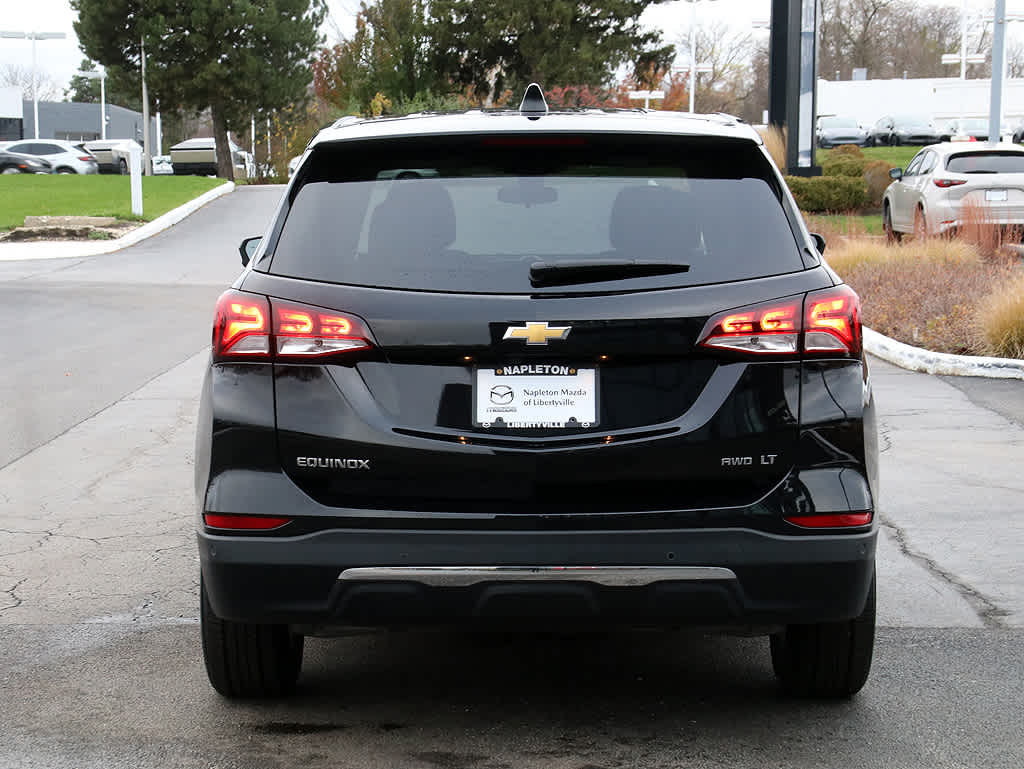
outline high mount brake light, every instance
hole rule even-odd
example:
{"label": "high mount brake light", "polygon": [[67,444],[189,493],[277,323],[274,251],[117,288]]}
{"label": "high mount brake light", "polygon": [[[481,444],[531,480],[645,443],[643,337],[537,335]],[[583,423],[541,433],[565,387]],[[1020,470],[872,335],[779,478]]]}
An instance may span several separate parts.
{"label": "high mount brake light", "polygon": [[369,331],[361,320],[338,312],[294,303],[269,300],[263,296],[230,289],[222,295],[217,303],[213,335],[214,360],[250,358],[284,360],[308,359],[370,348]]}
{"label": "high mount brake light", "polygon": [[965,184],[967,180],[937,178],[933,180],[934,185],[940,188],[947,188]]}
{"label": "high mount brake light", "polygon": [[700,338],[700,346],[757,355],[794,354],[798,352],[858,355],[861,349],[861,331],[859,298],[848,286],[840,286],[808,293],[803,299],[796,297],[739,308],[718,314],[709,319]]}

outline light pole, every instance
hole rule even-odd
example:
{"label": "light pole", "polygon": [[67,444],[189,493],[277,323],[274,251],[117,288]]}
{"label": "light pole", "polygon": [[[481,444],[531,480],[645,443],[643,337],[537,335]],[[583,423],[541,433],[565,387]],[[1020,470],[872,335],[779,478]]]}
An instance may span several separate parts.
{"label": "light pole", "polygon": [[105,79],[106,77],[105,68],[100,65],[98,71],[81,71],[76,74],[91,79],[99,79],[101,88],[101,139],[106,139],[106,129],[107,117],[105,105]]}
{"label": "light pole", "polygon": [[691,5],[691,14],[689,36],[690,59],[689,72],[689,112],[692,114],[695,110],[695,98],[696,76],[698,69],[702,71],[711,71],[709,64],[698,64],[696,60],[696,4],[701,0],[684,0]]}
{"label": "light pole", "polygon": [[66,34],[62,32],[44,32],[0,31],[0,38],[15,39],[32,39],[32,85],[34,128],[34,138],[38,140],[39,136],[38,101],[37,86],[36,41],[48,39],[66,39]]}

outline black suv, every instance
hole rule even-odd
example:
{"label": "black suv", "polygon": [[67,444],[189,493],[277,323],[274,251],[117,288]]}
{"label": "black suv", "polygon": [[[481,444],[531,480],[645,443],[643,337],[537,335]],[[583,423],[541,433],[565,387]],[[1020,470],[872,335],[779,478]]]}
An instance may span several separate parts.
{"label": "black suv", "polygon": [[774,669],[786,690],[799,694],[840,698],[858,692],[869,674],[874,632],[876,441],[872,389],[862,352],[858,297],[821,260],[822,240],[808,233],[782,180],[753,129],[731,118],[636,110],[548,112],[539,88],[531,86],[519,110],[340,121],[312,141],[264,237],[243,243],[244,272],[218,302],[198,424],[196,467],[203,651],[210,681],[225,696],[270,696],[290,691],[299,676],[304,636],[338,634],[352,628],[430,626],[562,629],[698,626],[770,635]]}

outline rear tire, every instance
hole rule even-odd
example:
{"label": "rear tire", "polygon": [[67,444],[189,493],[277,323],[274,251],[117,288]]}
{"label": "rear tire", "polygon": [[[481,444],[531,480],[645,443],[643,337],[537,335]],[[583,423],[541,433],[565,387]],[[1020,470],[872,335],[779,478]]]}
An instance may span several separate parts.
{"label": "rear tire", "polygon": [[888,244],[899,244],[902,240],[902,233],[894,230],[892,223],[891,208],[887,201],[883,206],[883,227]]}
{"label": "rear tire", "polygon": [[927,221],[922,208],[920,206],[915,210],[914,229],[914,237],[917,241],[928,237]]}
{"label": "rear tire", "polygon": [[214,612],[209,602],[204,584],[201,579],[201,612],[200,619],[203,655],[208,678],[216,691],[227,698],[269,698],[285,696],[294,689],[301,667],[304,637],[291,633],[287,625],[241,623],[219,618]]}
{"label": "rear tire", "polygon": [[119,171],[120,175],[128,175],[128,166],[127,162],[122,158],[119,162]]}
{"label": "rear tire", "polygon": [[853,696],[863,687],[869,675],[873,653],[876,611],[875,606],[875,577],[873,576],[866,604],[862,613],[854,619],[840,622],[789,626],[781,633],[771,636],[771,657],[774,671],[784,690],[791,695],[802,697],[838,699]]}

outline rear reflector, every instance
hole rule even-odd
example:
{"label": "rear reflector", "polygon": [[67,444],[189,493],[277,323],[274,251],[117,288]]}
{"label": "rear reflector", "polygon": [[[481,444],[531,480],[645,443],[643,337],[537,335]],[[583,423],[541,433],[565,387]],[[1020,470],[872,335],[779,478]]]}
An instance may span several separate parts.
{"label": "rear reflector", "polygon": [[205,524],[211,528],[234,530],[266,530],[275,529],[289,523],[291,519],[280,517],[227,514],[214,514],[208,513],[203,515]]}
{"label": "rear reflector", "polygon": [[872,521],[872,512],[857,513],[793,516],[784,518],[788,522],[806,528],[822,528],[855,527],[867,525]]}

